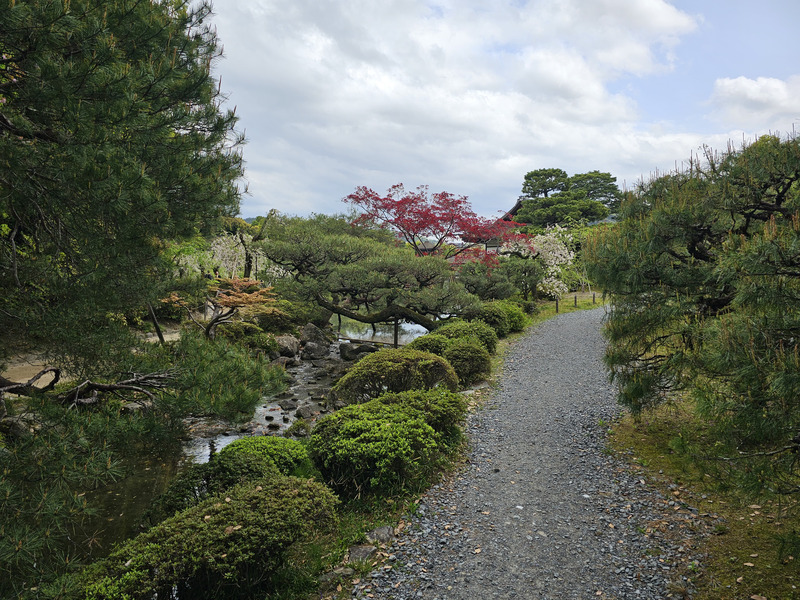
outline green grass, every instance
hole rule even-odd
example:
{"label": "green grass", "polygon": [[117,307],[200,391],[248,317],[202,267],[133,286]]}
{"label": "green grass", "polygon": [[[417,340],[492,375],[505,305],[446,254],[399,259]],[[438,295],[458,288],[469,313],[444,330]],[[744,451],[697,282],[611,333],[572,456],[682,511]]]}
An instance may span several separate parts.
{"label": "green grass", "polygon": [[628,460],[630,467],[661,489],[666,496],[698,509],[699,515],[710,515],[695,520],[695,530],[700,529],[706,536],[683,539],[676,527],[674,543],[694,545],[691,554],[704,554],[708,557],[699,565],[692,565],[687,561],[680,565],[679,573],[691,579],[697,591],[691,596],[696,600],[718,600],[759,599],[778,600],[800,598],[800,560],[781,552],[780,539],[793,531],[800,530],[800,511],[795,500],[788,503],[777,498],[767,498],[757,501],[745,497],[736,489],[725,489],[724,483],[705,473],[702,465],[684,451],[689,442],[696,447],[705,441],[706,424],[698,418],[689,401],[675,401],[644,414],[637,420],[627,415],[613,425],[610,445],[617,455]]}

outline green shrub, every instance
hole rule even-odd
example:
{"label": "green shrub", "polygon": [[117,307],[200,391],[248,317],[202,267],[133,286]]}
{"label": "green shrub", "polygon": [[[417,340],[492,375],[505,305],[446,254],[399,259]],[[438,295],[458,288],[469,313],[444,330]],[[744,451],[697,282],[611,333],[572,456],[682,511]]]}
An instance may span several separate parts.
{"label": "green shrub", "polygon": [[491,354],[495,353],[498,340],[497,334],[493,328],[482,321],[473,321],[469,322],[461,321],[452,321],[441,326],[435,330],[435,333],[451,339],[456,339],[470,337],[477,337],[486,350]]}
{"label": "green shrub", "polygon": [[413,341],[406,345],[406,348],[410,348],[442,356],[446,348],[450,342],[448,338],[436,333],[429,333],[413,340]]}
{"label": "green shrub", "polygon": [[402,392],[385,394],[376,399],[376,402],[389,405],[398,405],[417,410],[423,414],[426,421],[440,437],[440,442],[451,448],[461,441],[463,436],[460,426],[466,416],[468,405],[465,395],[438,388],[431,390],[413,390]]}
{"label": "green shrub", "polygon": [[456,373],[446,360],[429,352],[423,352],[409,347],[399,349],[386,349],[367,355],[352,367],[333,387],[331,391],[333,398],[349,404],[365,402],[387,392],[396,392],[414,389],[428,389],[440,386],[453,390],[457,389],[458,381]]}
{"label": "green shrub", "polygon": [[486,379],[491,373],[491,358],[489,353],[475,336],[453,340],[445,351],[443,356],[453,367],[462,385],[466,386]]}
{"label": "green shrub", "polygon": [[336,521],[336,498],[325,486],[315,481],[279,476],[267,480],[238,485],[168,519],[144,533],[118,546],[108,557],[89,566],[80,576],[81,597],[87,600],[150,600],[156,593],[159,598],[197,598],[202,599],[262,597],[269,592],[269,576],[284,564],[287,548],[317,531],[331,529]]}
{"label": "green shrub", "polygon": [[226,457],[231,454],[236,454],[247,457],[262,456],[273,462],[281,474],[288,475],[297,475],[297,470],[303,468],[310,460],[305,446],[301,442],[282,437],[268,436],[250,436],[234,441],[220,451],[219,456]]}
{"label": "green shrub", "polygon": [[142,526],[150,527],[172,516],[176,513],[196,505],[211,495],[219,493],[237,484],[249,481],[265,479],[280,476],[274,460],[265,454],[257,454],[232,452],[220,453],[214,455],[208,463],[191,465],[182,471],[170,484],[166,491],[155,499],[142,518]]}
{"label": "green shrub", "polygon": [[422,411],[398,404],[388,405],[375,400],[364,404],[348,406],[320,420],[312,432],[309,444],[309,452],[325,481],[339,493],[348,497],[358,497],[362,494],[391,495],[405,489],[421,490],[428,482],[428,478],[440,464],[441,453],[437,440],[438,435],[426,421]]}
{"label": "green shrub", "polygon": [[506,312],[498,303],[492,302],[485,302],[480,304],[477,310],[470,312],[467,316],[468,321],[483,321],[493,328],[499,338],[504,338],[510,333],[510,326]]}
{"label": "green shrub", "polygon": [[509,324],[510,332],[514,333],[523,331],[527,324],[528,320],[522,307],[518,303],[506,300],[507,301],[499,301],[495,303],[505,311]]}

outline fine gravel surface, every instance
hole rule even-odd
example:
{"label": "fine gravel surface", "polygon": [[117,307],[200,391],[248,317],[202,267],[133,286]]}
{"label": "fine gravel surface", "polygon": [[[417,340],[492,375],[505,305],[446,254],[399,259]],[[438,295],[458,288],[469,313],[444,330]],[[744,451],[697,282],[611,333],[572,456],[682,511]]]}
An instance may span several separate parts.
{"label": "fine gravel surface", "polygon": [[638,470],[606,452],[607,425],[618,413],[614,390],[608,381],[602,358],[605,344],[601,332],[604,308],[562,315],[537,326],[512,345],[505,358],[498,386],[467,420],[469,449],[467,466],[423,495],[416,510],[401,521],[396,538],[382,549],[383,561],[367,576],[355,581],[351,597],[382,599],[470,599],[509,598],[530,599],[652,599],[692,597],[691,575],[700,570],[703,558],[693,550],[694,543],[715,525],[717,517],[682,503],[679,491],[658,493]]}

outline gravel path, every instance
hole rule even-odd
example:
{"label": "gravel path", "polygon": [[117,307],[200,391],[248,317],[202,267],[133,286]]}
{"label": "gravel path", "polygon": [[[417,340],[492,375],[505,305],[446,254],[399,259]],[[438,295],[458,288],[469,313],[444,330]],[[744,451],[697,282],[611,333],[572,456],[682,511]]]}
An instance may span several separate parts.
{"label": "gravel path", "polygon": [[693,541],[713,526],[716,517],[688,506],[674,496],[664,497],[647,485],[644,476],[604,452],[606,425],[618,412],[613,390],[608,382],[601,360],[605,343],[600,332],[604,313],[602,309],[565,314],[542,324],[514,344],[507,354],[498,390],[468,420],[470,448],[467,467],[424,495],[415,513],[407,517],[397,538],[384,551],[386,560],[368,576],[354,583],[352,598],[397,599],[481,599],[496,598],[545,599],[652,599],[690,597],[692,573],[703,559],[692,551]]}

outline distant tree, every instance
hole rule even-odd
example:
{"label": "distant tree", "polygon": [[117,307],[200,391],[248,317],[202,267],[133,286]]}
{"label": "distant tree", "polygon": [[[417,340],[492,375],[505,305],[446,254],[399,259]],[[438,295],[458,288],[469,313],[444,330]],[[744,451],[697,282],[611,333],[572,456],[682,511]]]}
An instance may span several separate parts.
{"label": "distant tree", "polygon": [[561,169],[555,168],[549,168],[547,169],[540,169],[529,172],[524,176],[524,180],[522,188],[522,194],[527,198],[549,197],[553,192],[557,193],[565,191],[569,188],[569,178],[566,172]]}
{"label": "distant tree", "polygon": [[544,229],[550,226],[594,221],[602,219],[609,214],[609,209],[599,202],[588,198],[583,190],[577,191],[569,190],[554,194],[548,197],[534,198],[523,200],[522,206],[515,216],[515,221],[529,225],[537,229]]}
{"label": "distant tree", "polygon": [[620,202],[622,195],[616,183],[616,178],[609,173],[600,172],[595,170],[587,173],[577,174],[569,178],[569,190],[576,192],[583,192],[588,199],[599,202],[606,206],[613,213],[619,209]]}
{"label": "distant tree", "polygon": [[429,195],[427,186],[420,186],[413,192],[406,192],[402,184],[397,184],[389,189],[386,195],[382,196],[370,189],[362,186],[343,200],[362,211],[354,223],[372,225],[396,231],[414,250],[417,255],[439,254],[448,259],[466,250],[500,237],[515,224],[506,221],[478,217],[472,209],[466,196],[457,196],[444,191]]}
{"label": "distant tree", "polygon": [[560,169],[540,169],[526,174],[522,189],[522,205],[515,215],[514,220],[540,230],[553,225],[595,221],[607,217],[611,206],[617,206],[619,199],[619,191],[611,174],[594,171],[569,177],[566,172]]}

